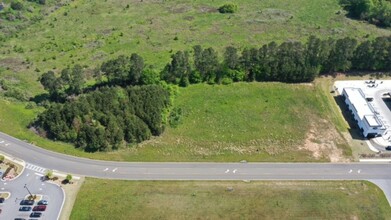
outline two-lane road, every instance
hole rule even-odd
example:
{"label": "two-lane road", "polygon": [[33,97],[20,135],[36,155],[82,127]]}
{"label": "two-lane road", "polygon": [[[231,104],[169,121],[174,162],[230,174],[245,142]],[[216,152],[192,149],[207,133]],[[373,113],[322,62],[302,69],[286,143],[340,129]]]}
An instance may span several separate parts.
{"label": "two-lane road", "polygon": [[138,163],[103,161],[74,157],[53,152],[37,147],[2,133],[0,133],[0,150],[15,157],[25,160],[26,162],[50,169],[86,176],[102,178],[138,180],[365,180],[374,179],[391,180],[391,165],[387,163],[372,164],[358,163],[345,163],[341,164],[323,163],[146,163],[142,162]]}

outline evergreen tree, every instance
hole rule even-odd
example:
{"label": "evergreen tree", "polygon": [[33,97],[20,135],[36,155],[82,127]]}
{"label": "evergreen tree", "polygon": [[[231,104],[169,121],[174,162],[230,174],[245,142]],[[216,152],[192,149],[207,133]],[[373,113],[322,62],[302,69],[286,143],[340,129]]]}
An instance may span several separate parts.
{"label": "evergreen tree", "polygon": [[142,57],[134,53],[133,53],[130,58],[130,66],[129,75],[128,79],[131,85],[135,85],[139,84],[140,79],[142,75],[144,68],[144,61]]}
{"label": "evergreen tree", "polygon": [[238,52],[236,48],[231,46],[229,46],[225,48],[224,57],[224,62],[223,62],[225,67],[230,69],[235,70],[239,67],[239,59]]}

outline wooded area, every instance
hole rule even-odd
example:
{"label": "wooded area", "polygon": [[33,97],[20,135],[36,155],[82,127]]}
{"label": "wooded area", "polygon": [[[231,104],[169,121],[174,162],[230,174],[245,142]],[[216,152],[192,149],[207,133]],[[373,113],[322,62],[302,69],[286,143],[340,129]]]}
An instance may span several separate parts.
{"label": "wooded area", "polygon": [[344,9],[348,11],[348,15],[354,18],[366,20],[374,24],[385,27],[391,27],[391,4],[390,0],[340,0],[340,4],[344,7]]}
{"label": "wooded area", "polygon": [[103,87],[87,94],[81,95],[73,100],[68,101],[64,103],[54,103],[44,112],[39,115],[38,119],[34,122],[33,126],[37,128],[40,134],[52,139],[75,143],[77,147],[89,152],[114,150],[119,148],[126,143],[138,143],[148,139],[153,135],[159,135],[163,132],[164,128],[163,122],[164,112],[168,107],[170,103],[168,92],[160,86],[154,85],[120,88],[122,87]]}

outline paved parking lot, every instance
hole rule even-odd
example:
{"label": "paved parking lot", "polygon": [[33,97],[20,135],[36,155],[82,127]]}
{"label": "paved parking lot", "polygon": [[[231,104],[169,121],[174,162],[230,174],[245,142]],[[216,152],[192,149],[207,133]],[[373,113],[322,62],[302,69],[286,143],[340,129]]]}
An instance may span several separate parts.
{"label": "paved parking lot", "polygon": [[[33,166],[30,166],[31,169],[26,168],[21,175],[17,178],[13,180],[9,181],[0,181],[0,192],[10,192],[11,196],[2,204],[0,204],[0,208],[2,211],[0,214],[0,219],[4,219],[11,220],[17,218],[21,218],[30,219],[30,213],[33,211],[22,212],[24,211],[19,211],[20,203],[29,193],[24,186],[26,185],[28,189],[32,194],[41,195],[43,199],[48,201],[47,209],[43,212],[41,217],[38,219],[47,220],[55,220],[59,218],[59,215],[62,208],[65,197],[62,189],[58,186],[47,182],[42,180],[43,172],[37,172],[37,170],[42,171],[42,169],[37,168]],[[36,201],[34,206],[30,206],[33,208],[37,203]]]}

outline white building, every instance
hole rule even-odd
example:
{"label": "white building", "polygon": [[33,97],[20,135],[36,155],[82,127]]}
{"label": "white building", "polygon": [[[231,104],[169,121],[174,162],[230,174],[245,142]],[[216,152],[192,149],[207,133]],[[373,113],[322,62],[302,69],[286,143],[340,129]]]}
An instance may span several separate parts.
{"label": "white building", "polygon": [[370,138],[378,136],[382,136],[386,129],[383,123],[378,117],[378,113],[374,109],[370,102],[374,97],[366,97],[362,90],[359,88],[345,87],[347,88],[343,88],[342,94],[345,98],[345,102],[353,115],[355,120],[362,132],[365,137]]}

